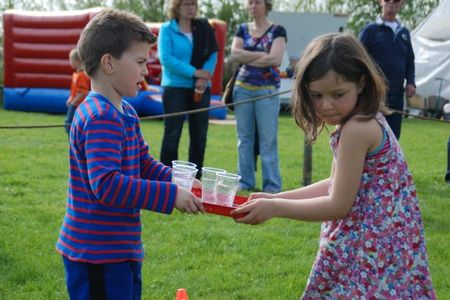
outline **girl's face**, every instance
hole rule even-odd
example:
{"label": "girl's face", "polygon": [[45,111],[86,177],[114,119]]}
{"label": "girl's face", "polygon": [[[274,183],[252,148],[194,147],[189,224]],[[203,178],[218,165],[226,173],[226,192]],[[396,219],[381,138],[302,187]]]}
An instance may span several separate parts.
{"label": "girl's face", "polygon": [[265,16],[266,16],[266,10],[265,1],[263,0],[248,0],[247,4],[247,8],[250,16],[254,18],[256,17]]}
{"label": "girl's face", "polygon": [[336,125],[341,124],[344,119],[353,111],[357,103],[358,95],[362,90],[363,84],[359,83],[344,81],[343,78],[331,70],[327,72],[324,76],[317,80],[310,82],[308,86],[310,96],[312,101],[313,107],[318,117],[324,122],[331,125]]}

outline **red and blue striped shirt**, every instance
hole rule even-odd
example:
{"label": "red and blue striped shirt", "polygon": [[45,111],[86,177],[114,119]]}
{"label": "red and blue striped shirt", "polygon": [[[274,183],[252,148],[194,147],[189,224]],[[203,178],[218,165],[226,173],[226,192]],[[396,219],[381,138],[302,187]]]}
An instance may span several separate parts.
{"label": "red and blue striped shirt", "polygon": [[168,214],[172,213],[176,197],[177,187],[171,183],[171,169],[153,158],[149,153],[149,146],[144,142],[140,129],[138,116],[132,106],[123,100],[123,114],[104,97],[97,93],[91,92],[77,110],[72,123],[70,135],[70,158],[69,183],[66,213],[56,247],[61,254],[75,261],[94,263],[111,263],[129,260],[142,261],[144,255],[141,239],[141,229],[140,210],[145,209]]}

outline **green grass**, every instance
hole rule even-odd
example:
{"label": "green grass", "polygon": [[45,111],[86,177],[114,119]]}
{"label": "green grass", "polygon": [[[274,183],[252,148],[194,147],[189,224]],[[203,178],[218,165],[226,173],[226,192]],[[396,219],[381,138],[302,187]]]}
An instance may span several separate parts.
{"label": "green grass", "polygon": [[[143,299],[174,299],[176,290],[181,287],[186,288],[191,299],[298,299],[305,286],[318,246],[319,224],[278,219],[259,226],[240,225],[227,218],[211,215],[191,216],[175,212],[171,217],[144,211],[143,216],[143,239],[146,255],[143,267]],[[63,128],[45,129],[0,130],[0,299],[67,299],[62,261],[54,247],[64,214],[67,183],[68,149],[67,137]],[[443,181],[446,165],[446,146],[450,131],[448,124],[405,119],[401,143],[417,185],[425,226],[432,277],[439,299],[450,299],[450,280],[448,274],[450,266],[450,186]],[[284,189],[298,188],[302,182],[303,136],[289,116],[282,116],[280,120],[279,141],[281,168]],[[237,156],[234,126],[210,125],[205,165],[236,171]],[[63,123],[63,116],[0,110],[0,125]],[[313,147],[313,182],[329,175],[331,159],[326,132]],[[163,128],[162,121],[143,121],[142,125],[143,133],[150,145],[152,154],[158,158]],[[187,159],[187,128],[185,128],[180,147],[180,159]],[[261,185],[261,177],[258,171],[258,184]]]}

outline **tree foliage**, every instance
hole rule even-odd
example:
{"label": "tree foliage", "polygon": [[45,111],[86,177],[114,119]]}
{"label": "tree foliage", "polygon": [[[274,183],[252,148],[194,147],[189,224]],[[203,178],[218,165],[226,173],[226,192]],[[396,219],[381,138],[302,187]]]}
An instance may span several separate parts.
{"label": "tree foliage", "polygon": [[168,1],[162,0],[112,0],[112,6],[118,9],[130,11],[142,17],[144,21],[151,22],[161,22],[166,20],[165,8]]}
{"label": "tree foliage", "polygon": [[[330,13],[343,13],[349,15],[349,20],[347,25],[347,29],[355,33],[358,33],[364,25],[371,21],[375,20],[376,16],[382,12],[377,0],[370,1],[364,0],[355,0],[351,1],[341,0],[328,0],[326,4],[326,11]],[[413,1],[407,1],[399,14],[399,19],[411,30],[415,28],[439,3],[439,0],[417,0]]]}

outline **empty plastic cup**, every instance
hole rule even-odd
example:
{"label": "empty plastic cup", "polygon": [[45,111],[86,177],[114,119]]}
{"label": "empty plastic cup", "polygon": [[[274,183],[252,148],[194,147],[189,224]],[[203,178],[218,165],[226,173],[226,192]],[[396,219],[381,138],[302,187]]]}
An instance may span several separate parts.
{"label": "empty plastic cup", "polygon": [[239,175],[231,173],[217,173],[216,200],[216,204],[229,207],[233,206],[234,200],[235,195],[239,186],[239,181],[241,177]]}
{"label": "empty plastic cup", "polygon": [[196,168],[177,166],[172,169],[172,183],[173,183],[188,190],[192,189],[193,182],[195,178],[196,172],[197,174],[197,170]]}
{"label": "empty plastic cup", "polygon": [[212,203],[216,203],[216,195],[217,179],[217,175],[221,173],[226,173],[226,170],[217,168],[209,167],[203,167],[202,170],[202,201],[205,202]]}
{"label": "empty plastic cup", "polygon": [[173,160],[172,163],[172,167],[174,168],[179,166],[180,167],[184,167],[188,168],[197,169],[197,165],[194,163],[188,161],[178,160]]}

